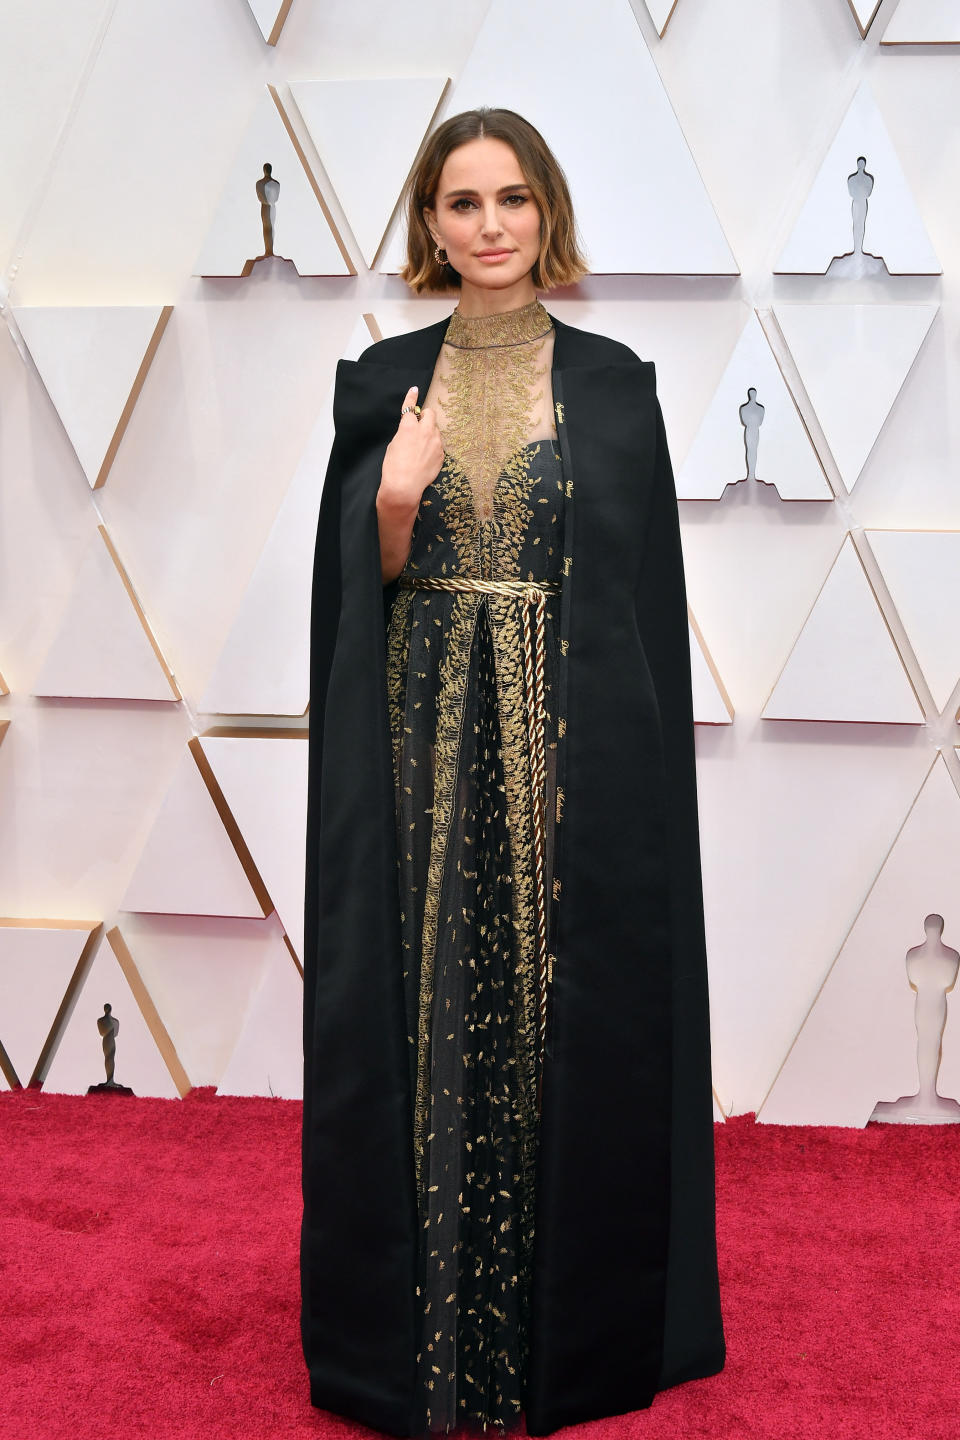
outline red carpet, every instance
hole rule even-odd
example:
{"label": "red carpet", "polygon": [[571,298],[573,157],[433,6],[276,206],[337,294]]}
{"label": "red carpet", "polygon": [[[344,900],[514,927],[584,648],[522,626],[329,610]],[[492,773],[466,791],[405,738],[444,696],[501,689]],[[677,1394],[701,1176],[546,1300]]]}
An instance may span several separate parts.
{"label": "red carpet", "polygon": [[[201,1440],[330,1440],[373,1433],[310,1409],[297,1329],[299,1105],[276,1100],[222,1100],[198,1091],[182,1103],[20,1092],[0,1094],[0,1279],[3,1374],[0,1386],[0,1436],[5,1440]],[[866,1131],[764,1127],[743,1118],[717,1128],[720,1255],[729,1357],[724,1374],[661,1395],[649,1411],[562,1432],[579,1440],[794,1440],[960,1440],[960,1127],[871,1127]]]}

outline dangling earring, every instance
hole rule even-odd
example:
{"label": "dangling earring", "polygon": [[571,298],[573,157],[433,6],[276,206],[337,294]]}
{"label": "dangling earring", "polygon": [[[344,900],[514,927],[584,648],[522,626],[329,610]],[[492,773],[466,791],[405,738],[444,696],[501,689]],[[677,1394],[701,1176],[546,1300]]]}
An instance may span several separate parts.
{"label": "dangling earring", "polygon": [[434,250],[434,258],[437,265],[441,267],[449,263],[447,256],[446,251],[441,249],[437,244]]}

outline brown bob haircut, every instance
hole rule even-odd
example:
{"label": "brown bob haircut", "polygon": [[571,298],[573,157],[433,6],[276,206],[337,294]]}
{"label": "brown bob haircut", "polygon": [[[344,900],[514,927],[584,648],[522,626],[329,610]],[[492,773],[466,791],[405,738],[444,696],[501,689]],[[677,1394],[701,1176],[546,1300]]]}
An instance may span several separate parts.
{"label": "brown bob haircut", "polygon": [[541,249],[530,274],[535,288],[544,290],[575,283],[589,270],[582,253],[567,182],[562,169],[539,132],[524,118],[509,109],[483,107],[451,116],[433,132],[409,179],[406,193],[407,261],[400,275],[416,293],[460,287],[460,276],[449,263],[438,264],[434,257],[434,244],[423,215],[424,208],[435,209],[436,192],[443,167],[452,151],[471,140],[488,137],[503,141],[512,148],[541,215]]}

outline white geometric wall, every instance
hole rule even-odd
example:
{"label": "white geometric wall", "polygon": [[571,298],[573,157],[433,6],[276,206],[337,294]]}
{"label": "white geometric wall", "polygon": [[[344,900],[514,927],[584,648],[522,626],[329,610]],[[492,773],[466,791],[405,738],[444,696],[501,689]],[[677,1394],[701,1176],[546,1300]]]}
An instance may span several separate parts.
{"label": "white geometric wall", "polygon": [[[7,126],[0,164],[0,950],[0,1082],[82,1092],[106,1076],[97,1019],[115,1006],[117,1082],[172,1098],[199,1084],[233,1094],[298,1094],[308,581],[337,358],[450,312],[452,299],[413,299],[396,276],[403,240],[396,200],[430,121],[480,101],[516,107],[541,127],[567,169],[594,274],[546,302],[566,321],[612,335],[654,361],[677,478],[690,605],[716,1096],[722,1111],[773,1121],[865,1124],[877,1105],[917,1090],[916,1029],[905,955],[922,941],[928,912],[944,917],[943,945],[960,949],[952,911],[960,820],[960,647],[955,619],[960,598],[960,194],[951,160],[960,120],[956,7],[933,0],[602,0],[592,7],[463,0],[418,24],[389,0],[330,7],[299,0],[81,0],[67,8],[41,0],[10,15],[0,65]],[[940,1091],[960,1100],[960,1002],[949,993]],[[266,254],[257,183],[268,160],[276,171],[275,254]],[[757,464],[747,473],[747,425]]]}

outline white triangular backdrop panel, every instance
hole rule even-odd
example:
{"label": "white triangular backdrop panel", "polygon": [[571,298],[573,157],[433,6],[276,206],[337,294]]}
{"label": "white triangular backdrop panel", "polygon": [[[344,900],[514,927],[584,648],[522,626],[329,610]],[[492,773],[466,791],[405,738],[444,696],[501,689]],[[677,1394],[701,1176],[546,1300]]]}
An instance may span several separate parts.
{"label": "white triangular backdrop panel", "polygon": [[762,713],[764,719],[923,724],[924,716],[851,537],[847,536]]}
{"label": "white triangular backdrop panel", "polygon": [[202,736],[201,743],[215,776],[297,956],[303,956],[304,856],[306,837],[306,813],[308,745],[305,731],[299,738],[285,738]]}
{"label": "white triangular backdrop panel", "polygon": [[960,614],[960,531],[912,531],[868,530],[866,534],[911,646],[939,710],[944,709],[960,678],[960,629],[957,619]]}
{"label": "white triangular backdrop panel", "polygon": [[679,0],[646,0],[646,7],[661,37],[664,35],[675,10]]}
{"label": "white triangular backdrop panel", "polygon": [[857,22],[861,35],[865,37],[879,9],[881,0],[849,0],[850,7]]}
{"label": "white triangular backdrop panel", "polygon": [[250,1000],[243,1028],[234,1051],[218,1086],[217,1094],[242,1096],[271,1095],[280,1098],[301,1099],[303,1094],[302,1029],[303,982],[278,930],[277,937],[266,956],[260,981]]}
{"label": "white triangular backdrop panel", "polygon": [[775,314],[847,491],[852,491],[940,308],[934,304],[873,304],[787,304],[776,306]]}
{"label": "white triangular backdrop panel", "polygon": [[157,913],[262,917],[263,913],[190,748],[186,748],[120,905],[126,910]]}
{"label": "white triangular backdrop panel", "polygon": [[133,591],[102,526],[85,551],[58,632],[46,656],[32,691],[35,695],[48,697],[115,698],[176,702],[181,698],[143,616],[132,599]]}
{"label": "white triangular backdrop panel", "polygon": [[268,44],[275,46],[293,0],[248,0],[249,5],[264,38]]}
{"label": "white triangular backdrop panel", "polygon": [[867,82],[862,83],[857,91],[813,183],[775,269],[779,273],[825,273],[834,258],[853,252],[853,221],[847,178],[856,170],[858,157],[865,156],[867,172],[875,178],[873,190],[869,197],[863,251],[883,258],[891,274],[940,274],[941,268],[898,158]]}
{"label": "white triangular backdrop panel", "polygon": [[748,388],[757,389],[756,400],[765,407],[757,447],[757,481],[773,485],[782,500],[833,500],[832,492],[757,315],[750,314],[689,451],[676,476],[677,497],[686,500],[719,500],[728,485],[746,481],[745,430],[740,418],[740,409],[748,400]]}
{"label": "white triangular backdrop panel", "polygon": [[292,261],[300,276],[352,274],[320,202],[318,190],[290,136],[273,93],[268,89],[259,101],[240,142],[194,271],[200,276],[239,276],[247,272],[252,262],[264,256],[265,246],[260,203],[256,189],[266,162],[272,166],[272,177],[280,185],[273,226],[275,256]]}
{"label": "white triangular backdrop panel", "polygon": [[31,1079],[72,976],[97,922],[84,925],[63,924],[47,926],[10,919],[0,919],[0,1041],[22,1085],[26,1086]]}
{"label": "white triangular backdrop panel", "polygon": [[[247,587],[238,612],[198,705],[202,713],[303,716],[309,700],[309,632],[313,561],[321,493],[333,436],[333,390],[331,386]],[[343,354],[352,361],[371,343],[371,332],[363,319],[357,321]]]}
{"label": "white triangular backdrop panel", "polygon": [[96,489],[105,480],[114,448],[145,378],[145,374],[173,307],[153,305],[149,306],[91,306],[15,307],[14,318],[91,486]]}
{"label": "white triangular backdrop panel", "polygon": [[[944,941],[956,945],[960,930],[960,801],[943,759],[937,757],[757,1118],[767,1123],[866,1126],[877,1102],[915,1093],[918,1085],[914,996],[907,979],[905,959],[908,950],[924,940],[924,917],[938,913],[945,920]],[[939,1090],[960,1099],[960,1090],[944,1088],[960,1079],[946,1063],[947,1052],[960,1050],[960,1007],[951,996]]]}
{"label": "white triangular backdrop panel", "polygon": [[[600,274],[738,274],[738,267],[628,0],[597,0],[590,6],[566,7],[560,24],[552,0],[528,0],[520,7],[507,0],[493,0],[465,65],[442,107],[443,116],[484,105],[516,109],[549,138],[551,146],[562,158],[592,272]],[[381,268],[395,274],[404,259],[404,229],[396,225]],[[597,144],[596,135],[630,137],[622,143]]]}
{"label": "white triangular backdrop panel", "polygon": [[193,1086],[215,1086],[220,1083],[246,1022],[252,996],[259,987],[267,953],[282,933],[274,911],[262,920],[184,919],[178,916],[126,922],[138,932],[130,935],[138,970],[154,1002]]}
{"label": "white triangular backdrop panel", "polygon": [[900,0],[881,37],[881,45],[907,44],[960,44],[960,9],[955,0]]}
{"label": "white triangular backdrop panel", "polygon": [[[446,77],[311,81],[291,84],[291,91],[367,265],[372,267],[414,160],[449,82]],[[370,146],[368,129],[371,114],[389,118],[379,132],[376,146]]]}

